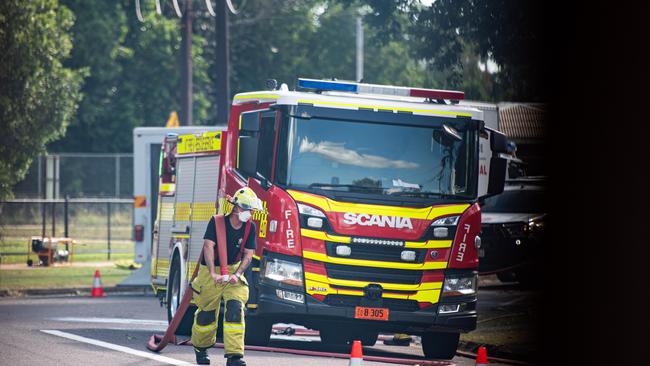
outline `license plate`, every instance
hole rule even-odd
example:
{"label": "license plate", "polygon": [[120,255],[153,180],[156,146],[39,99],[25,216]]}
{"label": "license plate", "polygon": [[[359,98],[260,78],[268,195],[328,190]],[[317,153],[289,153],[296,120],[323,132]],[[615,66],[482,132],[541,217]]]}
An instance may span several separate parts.
{"label": "license plate", "polygon": [[377,308],[361,307],[357,306],[355,309],[355,318],[360,319],[380,320],[387,321],[389,314],[389,309],[385,308]]}

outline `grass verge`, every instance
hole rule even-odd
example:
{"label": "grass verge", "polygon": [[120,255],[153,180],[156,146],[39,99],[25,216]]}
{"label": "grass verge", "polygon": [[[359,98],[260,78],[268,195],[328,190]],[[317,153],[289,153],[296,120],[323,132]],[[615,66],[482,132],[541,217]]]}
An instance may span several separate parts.
{"label": "grass verge", "polygon": [[479,345],[486,345],[488,349],[488,354],[497,357],[509,358],[526,361],[536,360],[540,349],[540,314],[538,306],[526,306],[528,307],[500,309],[502,311],[479,314],[476,330],[461,335],[461,349],[476,352],[475,348]]}
{"label": "grass verge", "polygon": [[[92,287],[94,275],[96,268],[90,267],[35,267],[33,268],[0,270],[0,289],[10,289],[12,290],[34,288],[54,288],[77,287]],[[130,270],[116,267],[104,267],[100,269],[102,286],[113,286],[125,279],[131,272]]]}

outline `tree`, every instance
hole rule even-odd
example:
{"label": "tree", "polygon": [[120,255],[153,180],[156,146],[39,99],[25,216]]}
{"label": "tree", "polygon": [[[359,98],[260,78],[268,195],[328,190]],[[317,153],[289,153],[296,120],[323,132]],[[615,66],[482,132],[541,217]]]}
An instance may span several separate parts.
{"label": "tree", "polygon": [[[384,42],[402,37],[405,33],[409,35],[413,42],[413,55],[419,59],[425,60],[446,76],[448,85],[459,87],[463,84],[464,74],[463,56],[468,51],[467,47],[474,51],[482,63],[492,58],[501,69],[493,75],[493,81],[502,93],[500,97],[509,99],[535,101],[543,100],[544,96],[541,86],[545,68],[544,60],[542,19],[543,9],[541,1],[496,0],[492,1],[466,0],[437,0],[429,6],[423,6],[419,0],[358,0],[355,4],[364,4],[372,8],[366,18],[370,25],[377,29]],[[406,24],[395,21],[400,13],[406,15],[410,21]]]}
{"label": "tree", "polygon": [[542,16],[543,10],[541,1],[521,1],[507,0],[489,1],[467,0],[438,0],[429,7],[419,7],[413,27],[413,32],[419,40],[418,54],[422,57],[434,60],[440,69],[462,65],[463,43],[473,43],[482,62],[492,58],[499,66],[500,70],[496,75],[498,84],[512,86],[511,91],[505,97],[519,100],[538,101],[543,99],[542,81],[544,56],[542,46]]}
{"label": "tree", "polygon": [[[163,15],[157,15],[154,2],[143,2],[144,24],[136,19],[133,0],[98,2],[79,0],[62,0],[78,17],[72,30],[75,44],[71,57],[66,64],[72,67],[85,67],[89,72],[83,89],[84,97],[76,117],[71,123],[66,137],[49,146],[50,150],[60,152],[132,152],[132,129],[139,126],[164,126],[171,112],[180,108],[180,85],[179,58],[181,37],[179,20],[172,13],[171,6],[167,6]],[[193,81],[194,87],[193,124],[209,124],[208,111],[209,105],[206,93],[209,82],[207,71],[208,64],[203,57],[204,38],[196,34],[193,38]]]}
{"label": "tree", "polygon": [[61,62],[68,57],[72,46],[69,30],[74,21],[73,14],[55,0],[36,0],[32,1],[6,0],[0,3],[0,50],[0,86],[0,126],[3,133],[3,142],[0,146],[0,199],[11,197],[11,187],[24,176],[33,158],[44,151],[47,143],[63,136],[69,121],[73,118],[77,105],[81,98],[80,89],[83,71],[64,67]]}

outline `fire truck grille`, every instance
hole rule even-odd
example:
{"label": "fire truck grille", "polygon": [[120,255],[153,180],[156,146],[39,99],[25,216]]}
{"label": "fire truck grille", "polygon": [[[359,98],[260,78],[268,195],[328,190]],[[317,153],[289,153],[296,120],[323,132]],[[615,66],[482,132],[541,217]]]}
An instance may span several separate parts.
{"label": "fire truck grille", "polygon": [[[350,256],[345,256],[344,258],[363,260],[369,260],[393,262],[418,263],[423,263],[426,255],[426,249],[407,249],[400,247],[392,247],[362,244],[350,244],[351,252]],[[336,248],[341,243],[326,242],[327,255],[331,257],[341,257],[336,254]],[[406,262],[401,259],[401,253],[405,250],[414,251],[416,256],[414,261]]]}
{"label": "fire truck grille", "polygon": [[[393,311],[408,311],[410,312],[420,310],[417,301],[413,300],[394,299],[390,298],[384,298],[382,302],[383,303],[382,307],[387,308]],[[351,307],[360,306],[362,297],[361,296],[339,295],[328,295],[324,301],[327,305],[339,307]]]}
{"label": "fire truck grille", "polygon": [[327,274],[329,278],[345,280],[351,280],[375,283],[388,283],[411,284],[420,284],[423,271],[413,270],[407,270],[384,268],[380,268],[360,266],[354,266],[325,263]]}

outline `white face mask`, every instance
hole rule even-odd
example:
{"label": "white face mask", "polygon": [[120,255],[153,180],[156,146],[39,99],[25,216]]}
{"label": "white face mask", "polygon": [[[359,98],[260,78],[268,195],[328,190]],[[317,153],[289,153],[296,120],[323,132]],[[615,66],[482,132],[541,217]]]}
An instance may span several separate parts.
{"label": "white face mask", "polygon": [[239,212],[238,215],[239,220],[243,222],[247,222],[251,217],[251,215],[250,211],[241,211],[243,212]]}

